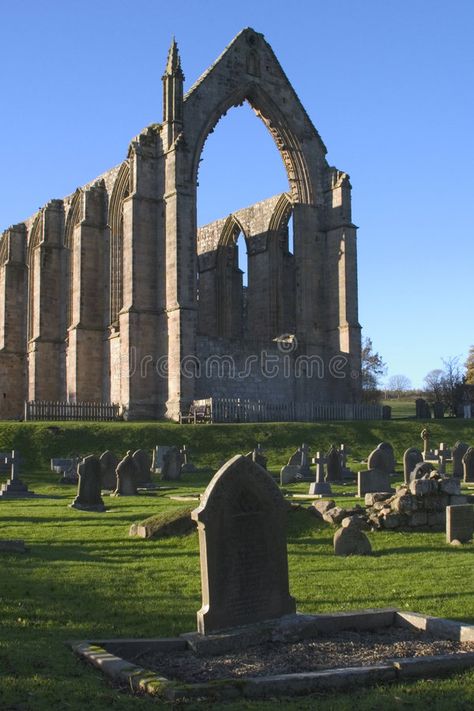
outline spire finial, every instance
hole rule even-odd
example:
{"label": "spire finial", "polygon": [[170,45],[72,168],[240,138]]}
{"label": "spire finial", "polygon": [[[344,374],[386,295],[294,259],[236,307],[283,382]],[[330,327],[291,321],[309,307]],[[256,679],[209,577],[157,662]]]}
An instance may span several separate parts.
{"label": "spire finial", "polygon": [[167,75],[180,75],[184,79],[181,67],[181,62],[177,43],[174,35],[173,34],[170,48],[168,54],[167,62],[165,71]]}

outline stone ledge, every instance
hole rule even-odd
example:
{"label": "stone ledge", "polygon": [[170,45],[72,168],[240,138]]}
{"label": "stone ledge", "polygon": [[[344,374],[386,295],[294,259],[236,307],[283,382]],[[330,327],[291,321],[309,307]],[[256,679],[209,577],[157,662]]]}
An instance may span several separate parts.
{"label": "stone ledge", "polygon": [[[138,693],[145,693],[172,701],[199,698],[210,700],[226,700],[238,698],[259,698],[282,695],[301,695],[318,691],[338,690],[358,686],[436,676],[463,671],[474,666],[474,653],[467,653],[426,657],[390,659],[383,663],[362,667],[337,668],[311,672],[223,680],[192,684],[172,681],[156,672],[152,672],[122,658],[119,654],[136,655],[147,650],[178,651],[190,646],[189,639],[196,635],[190,634],[175,638],[139,639],[113,639],[97,641],[67,642],[76,654],[104,672],[112,680]],[[283,641],[300,634],[302,640],[307,632],[329,631],[349,629],[368,629],[383,626],[406,626],[430,632],[435,630],[447,638],[464,641],[474,641],[474,625],[388,608],[379,610],[369,610],[321,615],[290,615],[278,621],[254,626],[263,628],[268,639]],[[213,636],[248,635],[251,627]],[[290,636],[278,637],[277,630]]]}

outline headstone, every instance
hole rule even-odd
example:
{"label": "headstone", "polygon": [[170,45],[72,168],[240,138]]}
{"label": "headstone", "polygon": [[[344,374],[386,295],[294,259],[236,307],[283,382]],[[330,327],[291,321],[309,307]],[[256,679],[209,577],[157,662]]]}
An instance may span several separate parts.
{"label": "headstone", "polygon": [[300,469],[299,465],[291,465],[289,464],[281,468],[280,473],[280,485],[283,486],[297,481],[297,476],[299,475]]}
{"label": "headstone", "polygon": [[338,482],[342,481],[342,470],[340,454],[339,450],[332,444],[326,456],[327,473],[326,480],[329,482]]}
{"label": "headstone", "polygon": [[181,453],[177,447],[170,447],[164,456],[164,462],[161,471],[161,480],[174,481],[181,479],[182,466],[183,462]]}
{"label": "headstone", "polygon": [[387,442],[382,442],[377,447],[377,448],[370,453],[367,464],[369,470],[376,470],[390,474],[394,473],[395,469],[395,459],[392,445]]}
{"label": "headstone", "polygon": [[410,483],[415,480],[421,479],[430,474],[434,469],[433,465],[429,462],[418,462],[410,473],[409,478]]}
{"label": "headstone", "polygon": [[423,458],[425,461],[429,460],[433,460],[435,456],[433,452],[431,451],[430,446],[430,439],[431,435],[430,431],[426,428],[421,431],[420,436],[423,441]]}
{"label": "headstone", "polygon": [[309,489],[309,495],[318,495],[325,496],[332,495],[331,487],[325,475],[324,466],[327,461],[320,452],[317,452],[317,456],[313,460],[313,464],[316,464],[316,477],[315,482],[311,483]]}
{"label": "headstone", "polygon": [[445,411],[445,407],[443,403],[438,401],[434,403],[433,404],[433,414],[435,419],[443,419],[444,417]]}
{"label": "headstone", "polygon": [[101,467],[99,459],[92,455],[84,458],[79,464],[77,469],[79,479],[77,495],[70,507],[86,511],[105,512],[105,507],[101,495]]}
{"label": "headstone", "polygon": [[421,398],[417,398],[415,401],[416,417],[418,419],[431,419],[431,412],[430,407],[428,403],[425,399]]}
{"label": "headstone", "polygon": [[341,462],[342,473],[343,479],[348,478],[353,478],[353,473],[347,465],[347,457],[351,452],[350,448],[348,448],[345,444],[341,443],[339,447]]}
{"label": "headstone", "polygon": [[124,496],[137,495],[137,475],[136,464],[130,451],[128,451],[125,457],[119,463],[116,470],[116,489],[113,494],[115,496]]}
{"label": "headstone", "polygon": [[59,482],[61,484],[77,484],[78,480],[77,469],[80,460],[76,457],[66,459],[60,458],[51,458],[51,470],[61,475]]}
{"label": "headstone", "polygon": [[385,420],[390,420],[392,415],[392,409],[391,407],[387,405],[383,405],[382,408],[382,419]]}
{"label": "headstone", "polygon": [[474,448],[470,447],[465,454],[462,459],[463,465],[463,479],[465,483],[474,483]]}
{"label": "headstone", "polygon": [[19,476],[19,453],[13,449],[10,454],[4,453],[1,459],[4,465],[10,467],[10,477],[6,483],[2,484],[0,491],[0,497],[5,499],[10,498],[18,499],[23,498],[29,498],[35,496],[34,492],[29,491],[27,485],[22,482]]}
{"label": "headstone", "polygon": [[182,473],[193,473],[197,471],[196,466],[191,462],[189,451],[186,445],[183,445],[180,450],[181,455],[183,464],[182,465]]}
{"label": "headstone", "polygon": [[474,532],[474,505],[470,504],[450,506],[446,507],[446,539],[448,543],[457,540],[462,543],[467,543],[472,539]]}
{"label": "headstone", "polygon": [[336,532],[333,539],[334,553],[338,556],[361,555],[370,555],[372,551],[371,545],[367,536],[355,525],[349,525],[341,528]]}
{"label": "headstone", "polygon": [[423,456],[420,450],[414,447],[407,449],[404,453],[403,457],[404,475],[404,479],[405,483],[409,483],[410,479],[410,474],[414,469],[416,465],[423,462]]}
{"label": "headstone", "polygon": [[465,403],[463,407],[463,415],[465,419],[471,419],[472,414],[471,411],[471,404],[469,403]]}
{"label": "headstone", "polygon": [[436,452],[438,459],[438,472],[441,476],[446,474],[446,462],[450,455],[450,451],[446,448],[444,443],[440,443],[439,448]]}
{"label": "headstone", "polygon": [[261,466],[265,469],[267,469],[267,458],[264,453],[262,446],[258,443],[255,449],[251,452],[246,455],[250,459]]}
{"label": "headstone", "polygon": [[453,474],[454,477],[461,478],[463,477],[463,464],[462,459],[469,449],[469,445],[463,442],[457,441],[454,446],[452,450]]}
{"label": "headstone", "polygon": [[166,453],[171,447],[167,446],[160,445],[155,447],[153,451],[152,464],[152,471],[156,474],[161,474],[162,469],[164,462],[164,457]]}
{"label": "headstone", "polygon": [[278,487],[269,474],[244,456],[237,455],[224,465],[215,475],[206,489],[199,507],[192,513],[192,517],[198,524],[200,551],[202,590],[202,607],[197,614],[198,632],[205,635],[219,631],[281,617],[295,612],[295,602],[289,593],[286,529],[288,507]]}
{"label": "headstone", "polygon": [[137,484],[147,484],[151,483],[151,464],[150,457],[146,451],[142,449],[139,449],[134,452],[132,456],[136,466],[137,478]]}
{"label": "headstone", "polygon": [[358,497],[365,497],[365,494],[379,492],[391,492],[392,490],[390,484],[390,475],[385,472],[377,470],[369,470],[358,472]]}
{"label": "headstone", "polygon": [[112,451],[107,450],[99,458],[101,469],[101,487],[105,490],[115,490],[117,481],[116,476],[116,471],[118,463],[118,458]]}
{"label": "headstone", "polygon": [[295,479],[303,480],[307,480],[312,478],[309,455],[310,450],[307,444],[303,443],[299,448],[290,458],[288,462],[288,466],[298,466],[299,468]]}

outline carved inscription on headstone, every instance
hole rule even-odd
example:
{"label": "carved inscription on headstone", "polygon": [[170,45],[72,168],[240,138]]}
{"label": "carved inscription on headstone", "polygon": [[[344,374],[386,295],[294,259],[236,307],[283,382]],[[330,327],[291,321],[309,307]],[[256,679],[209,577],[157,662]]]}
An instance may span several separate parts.
{"label": "carved inscription on headstone", "polygon": [[265,470],[244,456],[237,455],[223,466],[214,476],[204,494],[200,506],[191,515],[198,523],[201,563],[202,595],[202,607],[197,615],[199,633],[206,634],[279,617],[295,612],[295,603],[289,592],[286,533],[287,505],[277,485]]}

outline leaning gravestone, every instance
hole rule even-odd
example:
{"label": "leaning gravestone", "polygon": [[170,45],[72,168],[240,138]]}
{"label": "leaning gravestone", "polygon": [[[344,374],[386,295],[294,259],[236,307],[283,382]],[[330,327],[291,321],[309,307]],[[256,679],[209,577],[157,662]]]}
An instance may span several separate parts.
{"label": "leaning gravestone", "polygon": [[295,612],[295,602],[289,593],[286,529],[288,507],[277,485],[266,471],[242,455],[237,455],[225,464],[214,476],[203,495],[200,506],[192,513],[192,517],[198,524],[200,551],[202,590],[202,606],[197,615],[198,632],[205,635],[219,631],[277,618]]}
{"label": "leaning gravestone", "polygon": [[129,450],[126,455],[117,466],[116,473],[117,482],[116,485],[116,489],[112,495],[117,496],[137,495],[137,475],[136,464]]}
{"label": "leaning gravestone", "polygon": [[181,478],[183,459],[182,454],[177,447],[170,447],[164,456],[164,462],[161,471],[161,479],[167,481],[175,481]]}
{"label": "leaning gravestone", "polygon": [[423,456],[420,450],[413,447],[408,449],[404,453],[403,457],[404,477],[404,482],[409,484],[410,480],[410,473],[414,470],[416,465],[423,462]]}
{"label": "leaning gravestone", "polygon": [[118,459],[115,454],[108,450],[107,450],[99,458],[101,469],[101,487],[105,490],[114,490],[116,487],[116,470],[118,463]]}
{"label": "leaning gravestone", "polygon": [[474,532],[474,506],[471,504],[448,506],[446,509],[446,539],[449,544],[455,540],[461,543],[467,543],[472,539]]}
{"label": "leaning gravestone", "polygon": [[463,464],[462,459],[469,449],[469,445],[463,442],[457,441],[454,446],[452,450],[453,474],[454,477],[461,478],[463,477]]}
{"label": "leaning gravestone", "polygon": [[84,458],[77,468],[79,479],[77,495],[70,507],[81,510],[99,512],[105,512],[105,507],[101,495],[101,467],[99,459],[92,455]]}
{"label": "leaning gravestone", "polygon": [[464,475],[463,478],[465,483],[474,483],[474,448],[470,447],[465,454],[462,459],[463,465],[463,471]]}
{"label": "leaning gravestone", "polygon": [[132,456],[136,466],[136,471],[137,481],[138,485],[143,484],[147,484],[151,483],[151,470],[150,472],[151,464],[150,458],[146,450],[140,449],[134,452]]}
{"label": "leaning gravestone", "polygon": [[341,458],[339,450],[332,444],[326,456],[326,462],[327,470],[326,481],[331,482],[337,482],[342,481],[342,471]]}

